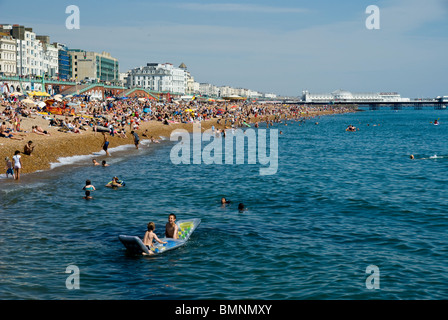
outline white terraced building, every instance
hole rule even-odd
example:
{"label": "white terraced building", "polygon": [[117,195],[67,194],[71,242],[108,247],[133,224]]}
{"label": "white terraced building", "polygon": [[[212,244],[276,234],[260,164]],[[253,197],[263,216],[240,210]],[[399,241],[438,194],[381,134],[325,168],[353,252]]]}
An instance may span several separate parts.
{"label": "white terraced building", "polygon": [[186,68],[175,68],[172,64],[168,63],[161,64],[159,63],[149,63],[144,67],[140,67],[130,70],[126,79],[127,86],[132,87],[138,87],[150,90],[162,92],[167,92],[179,94],[185,94],[187,86],[187,79]]}
{"label": "white terraced building", "polygon": [[16,48],[16,40],[11,37],[8,33],[4,33],[0,32],[0,75],[9,76],[15,76],[17,71]]}
{"label": "white terraced building", "polygon": [[308,91],[302,91],[302,101],[309,102],[325,103],[334,102],[357,102],[361,103],[376,102],[407,102],[411,100],[408,98],[402,98],[401,95],[395,92],[369,93],[352,93],[348,91],[342,90],[337,90],[330,93],[311,93]]}
{"label": "white terraced building", "polygon": [[[21,76],[55,76],[58,72],[58,67],[59,63],[58,56],[58,48],[55,46],[50,44],[48,36],[39,36],[30,28],[18,25],[0,25],[0,33],[3,35],[9,35],[14,40],[14,50],[16,66],[14,73]],[[11,46],[8,43],[8,48]],[[7,55],[9,58],[9,53]]]}

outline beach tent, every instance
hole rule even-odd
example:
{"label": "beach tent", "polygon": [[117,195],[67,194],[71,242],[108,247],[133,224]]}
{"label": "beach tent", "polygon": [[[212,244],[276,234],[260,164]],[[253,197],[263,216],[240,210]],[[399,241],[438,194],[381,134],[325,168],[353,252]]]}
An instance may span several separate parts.
{"label": "beach tent", "polygon": [[[52,105],[57,101],[53,99],[49,99],[45,101],[46,109],[46,111],[52,114],[61,115],[68,114],[75,115],[75,108],[70,108],[69,104],[67,104],[67,108],[65,105],[64,107],[54,106]],[[76,104],[75,104],[76,106],[78,105]]]}

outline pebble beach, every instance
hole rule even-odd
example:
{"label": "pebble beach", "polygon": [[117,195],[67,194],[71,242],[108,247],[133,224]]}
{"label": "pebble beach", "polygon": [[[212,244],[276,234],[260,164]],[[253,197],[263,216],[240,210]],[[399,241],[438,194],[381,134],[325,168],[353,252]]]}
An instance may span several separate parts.
{"label": "pebble beach", "polygon": [[[3,162],[6,157],[12,158],[16,150],[20,151],[22,156],[22,174],[32,173],[38,171],[49,170],[52,163],[57,163],[59,158],[80,155],[88,155],[94,153],[101,153],[107,156],[102,149],[103,137],[102,132],[95,132],[93,127],[85,127],[77,133],[70,131],[61,131],[59,126],[50,126],[50,119],[71,119],[91,113],[86,105],[82,115],[74,115],[66,116],[40,112],[34,108],[26,107],[18,101],[0,104],[1,123],[5,122],[8,127],[13,127],[13,120],[4,115],[7,109],[19,106],[28,110],[28,115],[24,117],[20,116],[20,131],[13,132],[13,139],[0,137],[0,156]],[[217,116],[211,113],[209,118],[195,118],[188,115],[188,119],[180,118],[167,124],[162,122],[160,116],[157,120],[149,118],[139,119],[135,132],[140,136],[140,142],[152,136],[156,139],[162,137],[169,138],[173,130],[182,129],[192,132],[194,122],[200,122],[202,130],[207,130],[213,126],[218,130],[231,128],[230,120],[224,123],[225,114]],[[269,120],[302,116],[307,118],[328,114],[349,112],[353,109],[338,108],[332,109],[309,107],[299,114],[293,114],[286,111],[288,107],[283,107],[283,112],[278,111],[282,108],[278,106],[271,106],[251,105],[250,108],[257,110],[264,109],[263,114],[245,117],[244,120],[252,124]],[[125,145],[133,145],[134,141],[128,126],[125,139],[117,134],[113,135],[106,133],[110,143],[109,148]],[[32,141],[35,148],[31,155],[23,154],[24,146],[28,141]],[[47,131],[48,135],[38,134],[32,131],[32,126],[38,126]],[[118,113],[114,112],[104,112],[102,117],[110,121]],[[183,106],[174,105],[179,110],[185,110],[192,105],[187,104]],[[236,118],[244,112],[232,112],[232,117]],[[202,108],[210,109],[219,107],[206,104]],[[163,105],[163,111],[167,110],[167,105]],[[170,113],[175,108],[169,107]],[[102,101],[96,101],[95,106]],[[240,103],[239,109],[243,109]],[[197,108],[199,103],[195,103]],[[159,109],[159,114],[163,113]],[[225,108],[229,106],[221,106]]]}

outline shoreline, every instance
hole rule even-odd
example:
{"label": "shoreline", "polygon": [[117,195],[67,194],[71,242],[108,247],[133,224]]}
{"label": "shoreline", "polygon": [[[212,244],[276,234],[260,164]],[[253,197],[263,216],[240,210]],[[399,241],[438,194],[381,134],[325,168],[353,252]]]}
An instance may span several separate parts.
{"label": "shoreline", "polygon": [[[39,115],[29,118],[23,118],[21,123],[23,131],[14,136],[24,140],[16,140],[4,138],[0,138],[0,156],[4,165],[6,156],[12,159],[13,154],[17,150],[21,152],[22,168],[21,175],[38,172],[53,170],[52,165],[58,164],[60,158],[64,158],[78,156],[87,156],[99,153],[98,158],[102,160],[106,160],[110,158],[102,149],[103,136],[101,132],[94,132],[91,128],[81,133],[72,133],[60,132],[57,127],[48,127],[48,121]],[[178,129],[184,129],[191,133],[193,130],[193,123],[173,123],[166,125],[160,121],[154,120],[143,122],[140,123],[139,129],[135,130],[140,138],[140,145],[144,140],[148,140],[152,135],[157,141],[162,137],[169,139],[172,131]],[[115,148],[119,146],[130,145],[134,146],[134,141],[131,134],[127,132],[127,138],[123,138],[105,133],[110,141],[109,149]],[[217,129],[228,129],[232,127],[217,123],[219,118],[213,118],[213,119],[201,121],[201,125],[202,131],[209,129],[213,126]],[[309,119],[319,116],[350,113],[356,110],[342,112],[334,111],[313,111],[304,116],[299,117]],[[36,124],[40,125],[43,129],[48,131],[50,136],[39,135],[35,133],[31,132],[31,127]],[[23,151],[25,144],[31,140],[35,148],[31,155],[25,155]],[[275,115],[259,117],[256,122],[265,124],[267,120],[273,120]],[[296,117],[280,118],[280,122],[296,119]],[[3,172],[0,173],[2,178],[5,176],[6,169],[3,164]],[[148,137],[143,137],[144,133]],[[12,176],[8,178],[12,180]]]}

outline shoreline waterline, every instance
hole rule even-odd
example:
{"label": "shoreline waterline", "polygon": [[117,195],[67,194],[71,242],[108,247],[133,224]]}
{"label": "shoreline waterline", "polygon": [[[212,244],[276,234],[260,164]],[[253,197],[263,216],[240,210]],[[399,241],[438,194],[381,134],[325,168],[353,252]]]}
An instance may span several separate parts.
{"label": "shoreline waterline", "polygon": [[[102,133],[91,131],[85,131],[81,134],[71,133],[63,133],[55,131],[51,136],[35,136],[31,133],[27,133],[23,140],[0,140],[0,156],[2,160],[13,155],[16,149],[21,152],[23,168],[20,176],[46,171],[50,171],[58,167],[70,164],[77,158],[81,160],[86,159],[97,159],[99,162],[113,158],[113,155],[108,157],[101,147],[103,139]],[[177,129],[182,129],[192,133],[194,123],[173,123],[166,125],[159,121],[151,120],[140,124],[139,129],[135,130],[140,138],[140,146],[150,142],[150,136],[157,140],[169,140],[171,133]],[[126,138],[121,138],[117,136],[112,136],[107,133],[107,136],[110,142],[109,147],[109,151],[118,149],[135,149],[134,141],[129,133]],[[298,118],[309,119],[316,117],[349,113],[357,110],[332,110],[328,111],[310,111],[308,114],[295,117],[280,118],[281,122],[294,120]],[[230,129],[232,127],[219,122],[219,118],[200,121],[202,131],[210,129],[214,126],[217,130]],[[31,156],[23,154],[23,147],[29,139],[35,143],[36,147]],[[256,119],[252,119],[251,123],[266,124],[267,121],[273,121],[276,115],[268,115]],[[0,179],[4,181],[6,177],[3,171],[0,175]]]}

